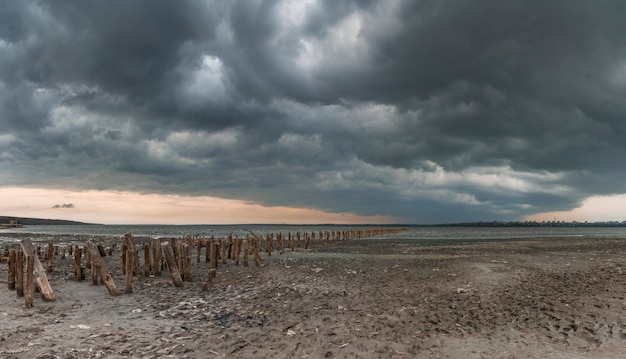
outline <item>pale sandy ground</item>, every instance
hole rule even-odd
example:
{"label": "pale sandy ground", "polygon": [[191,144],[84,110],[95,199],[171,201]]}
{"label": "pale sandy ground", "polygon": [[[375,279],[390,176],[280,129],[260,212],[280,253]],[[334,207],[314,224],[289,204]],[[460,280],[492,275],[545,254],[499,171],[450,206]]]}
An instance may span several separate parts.
{"label": "pale sandy ground", "polygon": [[[132,294],[111,297],[104,286],[92,286],[88,281],[74,282],[71,260],[58,261],[49,278],[57,297],[57,302],[44,302],[36,295],[33,308],[25,308],[23,299],[7,289],[6,263],[0,263],[0,358],[622,358],[626,357],[626,238],[548,238],[542,239],[421,247],[408,241],[371,239],[316,244],[313,250],[299,250],[265,258],[262,267],[237,267],[232,263],[221,266],[207,293],[198,287],[208,268],[206,263],[195,264],[195,282],[187,282],[182,289],[174,287],[166,270],[161,277],[150,277],[135,283]],[[118,253],[106,259],[119,289],[125,288]]]}

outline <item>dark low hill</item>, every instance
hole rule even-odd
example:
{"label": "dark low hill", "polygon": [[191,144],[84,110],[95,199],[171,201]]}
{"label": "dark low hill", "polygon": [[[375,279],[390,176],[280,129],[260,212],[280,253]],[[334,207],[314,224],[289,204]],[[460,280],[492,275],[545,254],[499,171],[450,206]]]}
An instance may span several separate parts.
{"label": "dark low hill", "polygon": [[89,224],[91,223],[86,223],[75,221],[52,219],[27,218],[20,217],[0,216],[0,224],[8,224],[12,220],[17,220],[19,224],[26,225],[76,225]]}

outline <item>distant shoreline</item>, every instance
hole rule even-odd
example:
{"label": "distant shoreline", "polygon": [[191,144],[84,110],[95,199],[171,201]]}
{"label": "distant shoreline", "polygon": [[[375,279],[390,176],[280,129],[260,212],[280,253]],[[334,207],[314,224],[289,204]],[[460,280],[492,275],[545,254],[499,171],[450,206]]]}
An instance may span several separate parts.
{"label": "distant shoreline", "polygon": [[[0,228],[18,228],[22,227],[26,225],[88,225],[93,223],[87,223],[75,221],[55,219],[48,219],[32,218],[24,217],[4,216],[0,216]],[[11,221],[16,221],[16,224],[12,224]]]}

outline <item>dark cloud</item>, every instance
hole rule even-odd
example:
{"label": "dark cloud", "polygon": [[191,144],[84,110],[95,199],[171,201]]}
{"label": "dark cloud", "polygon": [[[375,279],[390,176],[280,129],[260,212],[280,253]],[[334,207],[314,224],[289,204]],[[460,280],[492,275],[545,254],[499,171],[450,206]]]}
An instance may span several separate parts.
{"label": "dark cloud", "polygon": [[507,2],[494,0],[377,2],[373,1],[121,1],[107,2],[66,0],[51,2],[8,2],[0,6],[0,158],[3,168],[0,185],[25,184],[214,195],[256,201],[269,205],[290,205],[367,214],[390,214],[402,220],[420,222],[492,219],[515,219],[534,212],[573,208],[590,195],[625,193],[626,170],[617,165],[625,155],[626,72],[626,6],[620,1]]}

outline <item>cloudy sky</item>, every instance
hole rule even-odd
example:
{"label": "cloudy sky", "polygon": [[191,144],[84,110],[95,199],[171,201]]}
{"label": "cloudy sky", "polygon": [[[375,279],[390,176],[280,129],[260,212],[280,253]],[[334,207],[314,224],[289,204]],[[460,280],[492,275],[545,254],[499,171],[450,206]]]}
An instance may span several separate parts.
{"label": "cloudy sky", "polygon": [[594,220],[625,220],[626,216],[626,7],[625,1],[384,0],[313,0],[133,1],[58,0],[52,1],[1,1],[0,10],[0,215],[40,216],[110,223],[381,222],[436,223],[484,220],[559,219]]}

